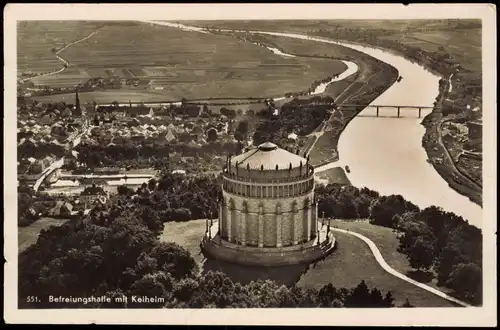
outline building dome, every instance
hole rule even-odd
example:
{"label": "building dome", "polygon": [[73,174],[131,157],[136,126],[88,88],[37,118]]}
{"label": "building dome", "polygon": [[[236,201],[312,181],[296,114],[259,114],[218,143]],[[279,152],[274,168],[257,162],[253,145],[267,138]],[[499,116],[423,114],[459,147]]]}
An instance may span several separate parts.
{"label": "building dome", "polygon": [[228,159],[224,172],[234,177],[244,178],[256,181],[291,179],[298,178],[309,175],[313,172],[313,168],[309,163],[308,159],[297,154],[285,150],[270,142],[265,142],[257,147],[249,150],[241,154]]}
{"label": "building dome", "polygon": [[231,166],[247,169],[256,170],[276,170],[276,166],[278,166],[278,170],[282,169],[297,168],[301,166],[305,166],[307,162],[307,159],[298,155],[285,150],[270,142],[265,142],[256,148],[234,157],[231,160]]}

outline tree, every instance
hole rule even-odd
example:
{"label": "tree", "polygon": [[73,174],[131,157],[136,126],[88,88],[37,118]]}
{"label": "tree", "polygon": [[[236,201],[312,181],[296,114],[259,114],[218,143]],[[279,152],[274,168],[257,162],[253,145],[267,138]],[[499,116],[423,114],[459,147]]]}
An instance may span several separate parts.
{"label": "tree", "polygon": [[127,196],[132,196],[134,194],[134,190],[125,185],[121,185],[117,187],[117,189],[118,195]]}
{"label": "tree", "polygon": [[452,242],[449,242],[441,251],[438,258],[437,265],[436,269],[438,277],[438,285],[444,285],[447,281],[453,269],[453,267],[460,263],[465,261],[462,255],[458,246]]}
{"label": "tree", "polygon": [[471,301],[476,302],[480,302],[482,298],[482,270],[477,264],[473,263],[461,263],[455,266],[454,266],[452,271],[447,282],[445,286],[454,290],[459,294],[465,298]]}
{"label": "tree", "polygon": [[370,298],[370,292],[364,280],[357,286],[357,287],[353,289],[351,293],[347,296],[344,306],[345,307],[353,307],[357,308],[362,307],[368,307],[370,304],[371,299]]}
{"label": "tree", "polygon": [[426,241],[433,242],[436,240],[430,228],[423,222],[414,220],[414,214],[410,215],[412,220],[409,220],[399,225],[398,229],[404,234],[399,237],[399,243],[398,251],[408,255],[417,238],[425,238]]}
{"label": "tree", "polygon": [[210,142],[215,142],[217,139],[217,130],[214,128],[210,128],[207,132],[207,141]]}
{"label": "tree", "polygon": [[[141,298],[148,297],[146,298],[158,297],[165,298],[167,293],[164,285],[160,282],[154,277],[149,274],[139,280],[135,281],[132,285],[130,289],[130,296],[135,296]],[[164,306],[164,302],[144,302],[140,301],[136,302],[131,301],[128,305],[128,307],[139,308],[160,308]]]}
{"label": "tree", "polygon": [[385,297],[384,298],[384,303],[385,307],[394,307],[394,299],[391,291],[388,291]]}
{"label": "tree", "polygon": [[241,141],[245,140],[247,137],[249,129],[249,124],[247,120],[243,120],[239,122],[234,134],[236,140]]}
{"label": "tree", "polygon": [[382,196],[377,199],[371,206],[370,211],[370,223],[378,225],[392,228],[394,226],[393,219],[394,215],[398,214],[402,214],[409,211],[419,211],[418,207],[410,202],[408,202],[400,195],[391,195],[389,196]]}
{"label": "tree", "polygon": [[405,308],[412,308],[416,306],[412,305],[408,299],[409,298],[406,298],[404,304],[400,306],[402,307]]}
{"label": "tree", "polygon": [[434,262],[435,250],[434,246],[435,242],[424,237],[418,237],[411,246],[408,251],[407,257],[409,261],[411,266],[419,271],[422,269],[428,269],[432,266]]}
{"label": "tree", "polygon": [[156,179],[152,178],[148,183],[148,189],[152,191],[153,190],[156,188],[157,183]]}

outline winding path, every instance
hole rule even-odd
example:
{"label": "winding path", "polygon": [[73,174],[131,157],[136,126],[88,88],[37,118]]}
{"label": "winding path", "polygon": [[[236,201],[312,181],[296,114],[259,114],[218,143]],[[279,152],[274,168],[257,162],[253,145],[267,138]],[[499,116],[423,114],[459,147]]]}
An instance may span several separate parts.
{"label": "winding path", "polygon": [[448,295],[441,291],[427,285],[414,280],[406,276],[390,267],[384,259],[381,253],[373,241],[366,237],[358,233],[342,229],[336,228],[331,228],[331,230],[355,236],[363,241],[367,244],[374,256],[376,260],[384,270],[392,275],[421,288],[436,295],[449,301],[464,307],[474,307],[462,301]]}
{"label": "winding path", "polygon": [[100,28],[87,36],[83,38],[70,43],[65,46],[53,54],[62,62],[63,62],[63,66],[61,69],[43,74],[38,75],[24,79],[21,81],[24,82],[34,79],[34,78],[48,76],[57,74],[62,72],[66,70],[70,63],[59,55],[59,54],[70,46],[84,41],[88,39],[98,32],[99,32]]}

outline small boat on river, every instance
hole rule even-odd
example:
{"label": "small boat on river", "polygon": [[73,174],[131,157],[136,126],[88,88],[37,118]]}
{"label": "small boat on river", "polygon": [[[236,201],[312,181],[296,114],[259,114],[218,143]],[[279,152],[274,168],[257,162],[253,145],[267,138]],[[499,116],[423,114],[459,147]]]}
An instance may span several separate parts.
{"label": "small boat on river", "polygon": [[349,166],[345,166],[345,169],[347,173],[350,173],[350,169]]}

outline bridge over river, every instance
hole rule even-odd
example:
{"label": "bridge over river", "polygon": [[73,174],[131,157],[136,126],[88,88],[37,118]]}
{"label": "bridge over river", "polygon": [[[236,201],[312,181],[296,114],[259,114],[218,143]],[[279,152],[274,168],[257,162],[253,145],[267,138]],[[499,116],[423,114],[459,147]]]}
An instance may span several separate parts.
{"label": "bridge over river", "polygon": [[[407,117],[406,114],[411,113],[416,114],[418,110],[418,118],[422,118],[422,111],[427,110],[426,112],[432,111],[433,107],[427,106],[395,105],[387,105],[365,104],[342,104],[338,106],[341,113],[346,112],[359,112],[364,109],[369,109],[372,111],[364,111],[357,116],[364,117],[385,117],[398,118]],[[405,116],[402,114],[405,113]]]}

